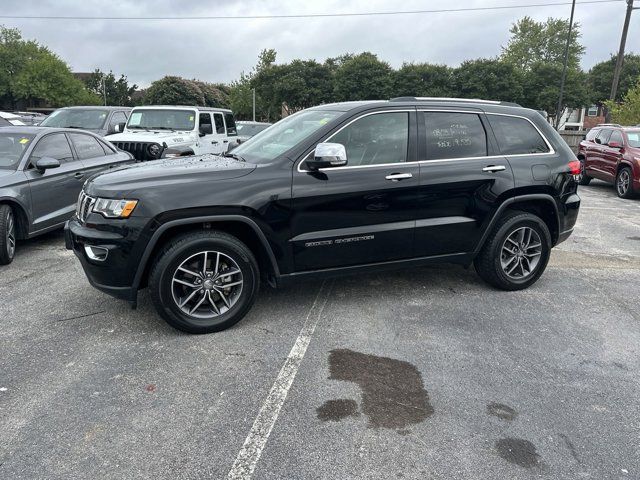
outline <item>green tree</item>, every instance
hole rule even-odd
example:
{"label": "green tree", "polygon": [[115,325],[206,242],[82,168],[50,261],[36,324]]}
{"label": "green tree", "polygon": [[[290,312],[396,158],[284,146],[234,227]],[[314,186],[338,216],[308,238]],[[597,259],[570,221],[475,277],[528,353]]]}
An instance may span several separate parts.
{"label": "green tree", "polygon": [[[543,22],[537,22],[530,17],[525,16],[513,25],[510,30],[511,37],[506,47],[502,48],[502,60],[512,64],[521,70],[528,70],[535,64],[541,62],[563,65],[564,53],[569,26],[569,20],[553,18],[549,18]],[[579,69],[580,59],[586,50],[579,40],[581,36],[579,23],[575,23],[572,30],[567,64],[570,69]]]}
{"label": "green tree", "polygon": [[[610,59],[599,63],[593,66],[589,72],[589,83],[594,103],[601,103],[609,99],[615,66],[617,59],[617,55],[612,55]],[[625,56],[616,97],[615,101],[621,101],[625,95],[636,83],[640,75],[640,55],[628,52]]]}
{"label": "green tree", "polygon": [[389,64],[378,59],[376,55],[369,52],[365,52],[347,59],[338,66],[334,75],[334,100],[339,101],[368,100],[385,99],[389,98],[391,88],[392,70]]}
{"label": "green tree", "polygon": [[253,111],[253,95],[250,75],[241,72],[239,79],[232,82],[230,86],[229,99],[230,107],[238,119],[247,120],[251,120]]}
{"label": "green tree", "polygon": [[97,96],[103,99],[106,91],[106,104],[113,106],[128,106],[132,105],[132,96],[137,89],[137,84],[129,85],[126,75],[122,75],[117,79],[111,70],[107,75],[99,69],[96,69],[85,82],[87,88]]}
{"label": "green tree", "polygon": [[635,125],[640,124],[640,77],[634,86],[628,90],[623,98],[622,102],[618,103],[611,101],[607,101],[606,105],[610,112],[613,121],[623,125]]}
{"label": "green tree", "polygon": [[390,97],[408,96],[445,97],[452,95],[452,69],[445,65],[437,65],[425,63],[404,63],[401,68],[393,72],[393,79]]}
{"label": "green tree", "polygon": [[290,63],[279,67],[276,71],[274,89],[275,100],[280,104],[285,103],[293,111],[299,110],[330,101],[332,94],[332,75],[329,67],[312,60],[294,60]]}
{"label": "green tree", "polygon": [[45,104],[52,107],[82,104],[98,104],[98,99],[85,88],[83,83],[74,77],[66,63],[48,49],[31,40],[24,40],[17,29],[10,29],[0,26],[0,101],[2,108],[14,109],[19,105],[27,107]]}
{"label": "green tree", "polygon": [[225,107],[229,106],[229,87],[204,82],[197,80],[190,80],[175,76],[165,76],[165,77],[152,83],[149,88],[145,90],[142,103],[146,105],[185,105],[192,106]]}
{"label": "green tree", "polygon": [[522,98],[523,88],[523,74],[511,64],[497,59],[480,59],[466,61],[453,71],[453,95],[464,98],[476,98],[494,100],[519,102]]}

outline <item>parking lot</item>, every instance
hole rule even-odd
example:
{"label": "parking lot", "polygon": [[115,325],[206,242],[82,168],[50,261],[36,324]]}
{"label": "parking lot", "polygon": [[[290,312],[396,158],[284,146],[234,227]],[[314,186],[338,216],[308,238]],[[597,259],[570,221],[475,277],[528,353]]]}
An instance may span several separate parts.
{"label": "parking lot", "polygon": [[574,235],[554,251],[546,274],[529,290],[509,293],[488,288],[472,271],[455,266],[442,266],[300,284],[280,291],[264,287],[256,306],[238,326],[218,334],[191,336],[172,330],[155,313],[145,291],[136,310],[91,288],[73,254],[65,250],[61,232],[19,244],[16,261],[0,272],[0,479],[62,478],[250,478],[262,479],[341,478],[595,478],[640,478],[640,387],[638,346],[640,342],[640,201],[618,199],[611,186],[596,181],[580,189],[583,205]]}

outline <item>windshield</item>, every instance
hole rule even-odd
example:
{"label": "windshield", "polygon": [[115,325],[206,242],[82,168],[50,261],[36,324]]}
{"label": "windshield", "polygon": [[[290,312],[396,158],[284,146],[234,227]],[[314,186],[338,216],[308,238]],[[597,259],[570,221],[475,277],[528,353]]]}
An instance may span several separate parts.
{"label": "windshield", "polygon": [[299,142],[342,114],[342,112],[337,112],[321,110],[304,110],[281,120],[234,149],[233,153],[252,163],[268,162],[295,146]]}
{"label": "windshield", "polygon": [[258,125],[254,124],[243,124],[237,123],[237,131],[239,135],[248,136],[253,136],[272,125],[266,124],[262,124]]}
{"label": "windshield", "polygon": [[164,130],[185,130],[192,131],[195,127],[195,122],[196,112],[193,110],[181,110],[169,109],[165,110],[157,109],[137,109],[132,112],[126,128],[133,129]]}
{"label": "windshield", "polygon": [[640,148],[640,130],[636,130],[638,131],[627,131],[626,133],[628,138],[629,146],[636,148]]}
{"label": "windshield", "polygon": [[15,170],[32,140],[34,139],[35,135],[15,133],[10,133],[0,132],[0,169],[4,169]]}
{"label": "windshield", "polygon": [[65,128],[98,129],[102,129],[108,116],[108,111],[97,109],[60,109],[51,113],[40,125],[46,127]]}

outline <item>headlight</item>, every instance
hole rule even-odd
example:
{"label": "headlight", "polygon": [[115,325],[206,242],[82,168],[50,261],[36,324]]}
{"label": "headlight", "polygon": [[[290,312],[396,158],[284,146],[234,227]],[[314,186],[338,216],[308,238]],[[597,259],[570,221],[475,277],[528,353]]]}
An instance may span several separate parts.
{"label": "headlight", "polygon": [[154,158],[160,157],[161,149],[160,145],[154,143],[154,144],[149,145],[148,150],[149,155]]}
{"label": "headlight", "polygon": [[98,198],[95,203],[93,208],[93,212],[102,214],[105,218],[128,218],[135,208],[138,202],[137,200],[115,199],[110,199]]}

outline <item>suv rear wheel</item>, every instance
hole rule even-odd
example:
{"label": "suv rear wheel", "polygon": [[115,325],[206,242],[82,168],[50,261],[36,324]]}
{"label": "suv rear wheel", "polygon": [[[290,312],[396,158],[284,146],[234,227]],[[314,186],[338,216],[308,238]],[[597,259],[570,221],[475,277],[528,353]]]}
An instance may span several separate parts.
{"label": "suv rear wheel", "polygon": [[193,233],[178,237],[169,244],[156,259],[150,274],[149,285],[154,306],[162,317],[176,329],[190,333],[208,333],[226,329],[240,321],[251,307],[257,295],[259,284],[259,273],[257,263],[251,251],[236,238],[223,232],[210,231]]}
{"label": "suv rear wheel", "polygon": [[16,225],[15,218],[13,211],[9,205],[0,205],[0,265],[5,265],[11,263],[13,260],[15,255],[16,235]]}
{"label": "suv rear wheel", "polygon": [[526,212],[514,211],[506,213],[492,231],[483,248],[474,261],[475,268],[480,277],[488,283],[503,290],[517,290],[524,289],[535,283],[544,271],[549,260],[551,245],[551,237],[547,226],[544,221],[535,215]]}
{"label": "suv rear wheel", "polygon": [[631,169],[628,167],[622,167],[618,172],[616,178],[616,191],[618,196],[626,199],[633,198],[634,194],[632,184],[632,178],[633,178]]}

